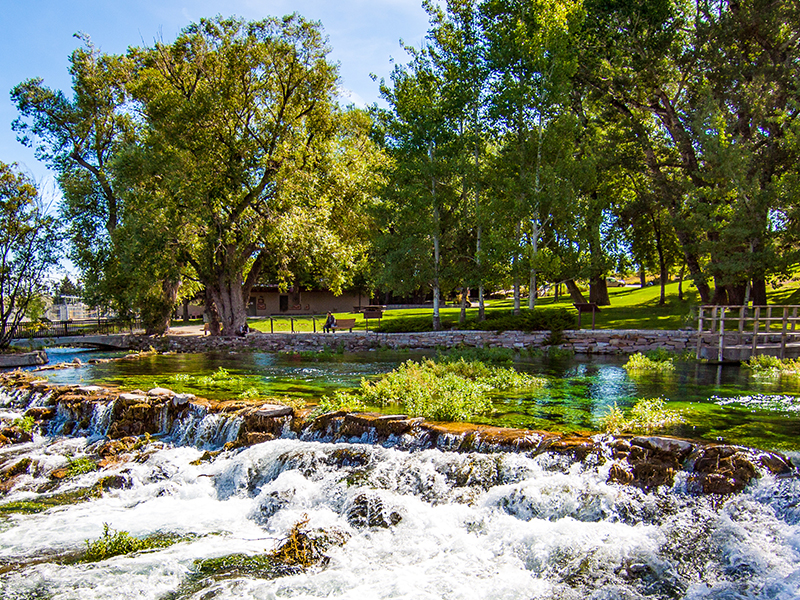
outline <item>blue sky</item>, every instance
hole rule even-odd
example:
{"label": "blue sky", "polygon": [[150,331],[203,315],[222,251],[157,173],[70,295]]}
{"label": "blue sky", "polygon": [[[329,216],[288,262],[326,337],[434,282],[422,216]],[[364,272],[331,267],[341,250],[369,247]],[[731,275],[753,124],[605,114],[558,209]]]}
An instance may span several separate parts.
{"label": "blue sky", "polygon": [[31,0],[27,2],[4,0],[0,27],[0,161],[7,163],[15,162],[45,185],[52,185],[49,171],[34,158],[32,152],[18,143],[10,125],[18,114],[8,94],[17,83],[40,76],[49,87],[62,90],[70,96],[70,78],[67,71],[69,54],[81,44],[72,34],[85,32],[102,52],[122,53],[130,46],[151,44],[158,36],[169,43],[183,27],[204,17],[237,15],[251,20],[297,12],[307,18],[321,21],[332,48],[331,59],[339,63],[343,93],[357,105],[371,104],[379,100],[377,83],[371,80],[370,73],[387,78],[392,68],[392,58],[402,63],[408,60],[398,41],[419,47],[428,29],[428,18],[419,0],[229,0],[222,2],[179,0]]}

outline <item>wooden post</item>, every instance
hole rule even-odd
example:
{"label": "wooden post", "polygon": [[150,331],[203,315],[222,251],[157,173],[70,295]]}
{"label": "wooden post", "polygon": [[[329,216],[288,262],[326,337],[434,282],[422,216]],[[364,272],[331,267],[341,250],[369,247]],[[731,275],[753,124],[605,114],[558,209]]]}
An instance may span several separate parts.
{"label": "wooden post", "polygon": [[718,362],[722,363],[724,356],[724,336],[725,332],[724,319],[725,307],[721,307],[719,326],[718,345]]}
{"label": "wooden post", "polygon": [[760,325],[760,315],[761,307],[759,306],[755,308],[755,312],[753,330],[753,337],[752,342],[751,357],[756,355],[757,351],[758,341],[758,336]]}
{"label": "wooden post", "polygon": [[698,319],[698,335],[696,349],[696,358],[698,361],[701,357],[700,355],[701,351],[703,330],[703,321],[704,307],[700,306],[699,310]]}
{"label": "wooden post", "polygon": [[316,320],[314,316],[312,314],[312,320],[313,332],[316,333]]}
{"label": "wooden post", "polygon": [[718,313],[718,308],[719,307],[715,306],[712,309],[711,320],[710,333],[713,333],[712,334],[716,332],[716,321]]}
{"label": "wooden post", "polygon": [[270,317],[270,329],[271,333],[274,333],[274,330],[273,319],[274,318]]}
{"label": "wooden post", "polygon": [[294,318],[292,317],[290,317],[290,328],[292,333],[294,333]]}
{"label": "wooden post", "polygon": [[785,353],[787,337],[788,313],[788,307],[783,307],[782,330],[781,339],[780,358],[783,359],[785,358]]}

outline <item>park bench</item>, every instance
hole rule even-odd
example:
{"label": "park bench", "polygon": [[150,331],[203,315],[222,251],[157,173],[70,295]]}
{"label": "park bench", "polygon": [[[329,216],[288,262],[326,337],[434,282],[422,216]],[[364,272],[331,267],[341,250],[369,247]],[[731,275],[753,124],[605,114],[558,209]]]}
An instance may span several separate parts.
{"label": "park bench", "polygon": [[574,305],[578,312],[579,317],[578,324],[578,328],[581,329],[581,316],[583,312],[591,312],[592,316],[592,330],[596,329],[595,328],[595,314],[600,311],[599,306],[595,303],[575,303]]}
{"label": "park bench", "polygon": [[337,319],[336,325],[333,326],[332,329],[334,331],[341,329],[348,329],[351,333],[357,319],[353,318],[351,319]]}

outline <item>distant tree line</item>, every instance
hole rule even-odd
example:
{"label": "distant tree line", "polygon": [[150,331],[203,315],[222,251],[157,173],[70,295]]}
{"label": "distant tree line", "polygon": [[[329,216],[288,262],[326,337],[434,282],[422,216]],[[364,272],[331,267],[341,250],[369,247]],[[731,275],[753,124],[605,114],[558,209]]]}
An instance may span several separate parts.
{"label": "distant tree line", "polygon": [[165,332],[175,305],[186,298],[201,297],[211,309],[212,334],[232,335],[245,323],[248,294],[256,283],[388,291],[398,294],[432,293],[435,327],[444,295],[477,293],[481,318],[487,291],[513,288],[515,310],[535,308],[537,288],[544,282],[563,282],[575,300],[585,300],[575,281],[589,281],[589,301],[607,305],[606,276],[625,269],[658,273],[662,288],[675,272],[693,282],[703,303],[765,303],[768,282],[789,276],[798,259],[798,125],[800,49],[800,5],[781,0],[424,0],[432,23],[423,48],[405,47],[411,58],[379,85],[387,106],[364,111],[336,104],[337,71],[319,25],[296,15],[253,22],[232,18],[205,19],[184,29],[174,42],[129,49],[125,55],[104,55],[85,37],[70,58],[73,84],[70,96],[32,78],[11,90],[19,112],[14,129],[58,175],[73,262],[79,267],[86,301],[141,314],[152,333]]}

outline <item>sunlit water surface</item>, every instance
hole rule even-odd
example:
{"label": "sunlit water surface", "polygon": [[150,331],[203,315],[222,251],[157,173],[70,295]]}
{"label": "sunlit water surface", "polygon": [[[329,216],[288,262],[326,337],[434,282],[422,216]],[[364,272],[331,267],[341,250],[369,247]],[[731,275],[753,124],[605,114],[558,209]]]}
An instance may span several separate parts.
{"label": "sunlit water surface", "polygon": [[[573,358],[557,359],[532,359],[515,363],[516,368],[547,379],[547,385],[542,389],[520,394],[505,394],[494,397],[494,414],[474,419],[480,423],[573,433],[597,431],[601,419],[611,407],[629,408],[640,398],[664,398],[669,408],[681,411],[686,423],[667,432],[687,438],[733,443],[774,450],[800,450],[800,422],[798,418],[800,378],[757,378],[744,368],[732,365],[720,366],[678,361],[674,374],[629,376],[623,367],[625,357],[578,356]],[[300,396],[312,402],[338,389],[358,386],[362,378],[374,377],[392,370],[405,360],[422,358],[423,354],[404,352],[366,352],[361,354],[335,355],[329,360],[312,361],[295,356],[266,353],[221,353],[154,355],[135,360],[117,361],[47,372],[49,379],[56,383],[92,383],[115,386],[128,390],[162,386],[215,399],[229,399],[254,389],[262,396]],[[188,375],[210,375],[221,367],[232,373],[239,381],[233,387],[202,385],[180,379]],[[52,364],[109,355],[72,349],[49,350]]]}
{"label": "sunlit water surface", "polygon": [[[52,471],[97,451],[108,425],[107,411],[99,405],[82,437],[36,436],[32,443],[0,447],[0,470],[30,457],[32,466],[0,500],[0,598],[12,600],[299,598],[379,599],[628,600],[797,600],[800,596],[800,480],[763,474],[742,494],[726,497],[695,496],[687,492],[682,473],[673,485],[651,493],[607,482],[611,460],[576,462],[554,455],[450,453],[437,450],[410,452],[373,445],[334,444],[288,437],[200,460],[204,451],[218,449],[238,433],[235,417],[219,418],[198,412],[192,423],[178,425],[132,460],[64,481],[53,480]],[[590,427],[608,404],[629,405],[637,396],[662,395],[689,409],[699,403],[723,414],[739,405],[718,405],[713,394],[734,398],[744,390],[770,395],[789,393],[788,383],[750,381],[740,370],[683,367],[667,380],[629,379],[618,360],[578,360],[561,363],[530,363],[521,367],[548,377],[548,388],[536,394],[497,400],[498,421],[534,425],[552,422],[569,430]],[[272,393],[304,394],[309,398],[391,369],[407,357],[344,357],[329,363],[307,363],[271,355],[243,354],[232,356],[169,356],[85,366],[49,373],[55,382],[113,383],[123,386],[169,385],[173,375],[231,369]],[[348,541],[327,551],[328,561],[302,573],[269,580],[241,572],[220,577],[199,576],[197,561],[239,553],[260,554],[273,550],[295,524],[308,519],[308,527],[343,533]],[[185,536],[185,540],[168,548],[119,556],[94,563],[74,563],[88,541],[100,538],[105,525],[141,537],[161,532]],[[63,505],[37,513],[4,513],[2,506],[89,487],[114,474],[125,484],[89,501]],[[10,395],[0,392],[0,420],[14,420],[26,409]],[[789,421],[791,410],[753,408],[749,426],[771,414]],[[368,523],[361,517],[365,503],[369,506]]]}

